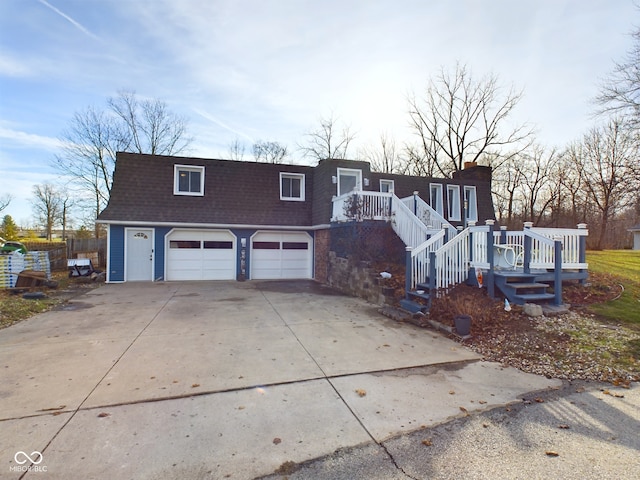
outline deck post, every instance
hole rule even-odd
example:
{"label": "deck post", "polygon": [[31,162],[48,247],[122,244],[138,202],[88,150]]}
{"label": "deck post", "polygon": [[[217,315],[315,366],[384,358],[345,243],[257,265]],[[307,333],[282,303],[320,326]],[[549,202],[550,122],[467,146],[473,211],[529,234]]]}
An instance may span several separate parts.
{"label": "deck post", "polygon": [[417,216],[418,202],[418,196],[419,192],[418,191],[414,191],[413,193],[414,203],[413,213]]}
{"label": "deck post", "polygon": [[[469,246],[468,244],[469,252],[469,259],[470,265],[474,260],[474,234],[473,230],[470,229],[469,234]],[[468,223],[468,227],[472,227],[476,226],[476,222],[474,221],[469,221]]]}
{"label": "deck post", "polygon": [[[531,273],[530,265],[531,261],[531,253],[532,239],[528,235],[524,235],[524,253],[523,266],[523,270],[526,275]],[[533,222],[524,222],[524,229],[529,229],[533,227]]]}
{"label": "deck post", "polygon": [[487,285],[487,292],[490,298],[495,299],[494,265],[494,228],[495,220],[486,220],[485,224],[489,226],[489,229],[487,233],[487,258],[489,265],[489,269],[487,273],[486,283]]}
{"label": "deck post", "polygon": [[562,305],[562,241],[559,239],[562,237],[555,237],[554,242],[554,305],[558,306]]}
{"label": "deck post", "polygon": [[431,306],[432,300],[435,294],[436,286],[436,252],[429,252],[429,307]]}
{"label": "deck post", "polygon": [[502,244],[506,244],[507,242],[507,234],[506,236],[507,230],[507,226],[500,226],[500,243]]}
{"label": "deck post", "polygon": [[[586,263],[586,244],[587,236],[580,236],[579,241],[579,263]],[[587,223],[581,223],[577,225],[577,229],[583,230],[587,230]],[[586,285],[586,279],[581,279],[579,284]],[[579,272],[584,272],[584,269],[580,269]]]}
{"label": "deck post", "polygon": [[411,253],[413,248],[407,245],[406,250],[406,263],[405,268],[406,266],[405,283],[405,298],[409,300],[409,293],[407,293],[411,290],[412,282],[412,258]]}

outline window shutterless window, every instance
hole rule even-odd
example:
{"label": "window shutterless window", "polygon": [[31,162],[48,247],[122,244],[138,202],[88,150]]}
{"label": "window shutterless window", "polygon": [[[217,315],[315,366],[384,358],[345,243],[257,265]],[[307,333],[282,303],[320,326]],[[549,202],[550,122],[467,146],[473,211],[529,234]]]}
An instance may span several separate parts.
{"label": "window shutterless window", "polygon": [[460,210],[460,189],[459,185],[447,185],[448,216],[448,219],[452,221],[458,221],[461,219]]}
{"label": "window shutterless window", "polygon": [[297,201],[305,201],[305,174],[288,173],[282,172],[280,174],[280,200]]}
{"label": "window shutterless window", "polygon": [[388,193],[389,192],[393,192],[394,190],[394,180],[382,179],[380,181],[380,192]]}
{"label": "window shutterless window", "polygon": [[476,186],[464,186],[464,197],[466,209],[466,221],[478,221],[477,205]]}
{"label": "window shutterless window", "polygon": [[430,206],[439,214],[443,217],[443,188],[442,184],[430,184]]}
{"label": "window shutterless window", "polygon": [[204,166],[196,166],[174,165],[174,195],[181,195],[204,196]]}

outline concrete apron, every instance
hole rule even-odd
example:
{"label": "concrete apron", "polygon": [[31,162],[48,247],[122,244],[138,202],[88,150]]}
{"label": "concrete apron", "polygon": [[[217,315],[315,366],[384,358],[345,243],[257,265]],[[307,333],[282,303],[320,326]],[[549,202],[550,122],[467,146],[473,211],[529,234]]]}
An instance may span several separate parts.
{"label": "concrete apron", "polygon": [[[336,295],[312,282],[205,282],[107,285],[74,300],[64,309],[42,314],[0,332],[0,478],[18,478],[30,464],[33,476],[45,469],[54,478],[252,478],[273,472],[286,462],[302,462],[331,453],[337,449],[385,439],[457,416],[513,402],[528,392],[557,386],[561,383],[480,361],[476,354],[430,330],[398,324],[378,314],[373,306],[358,299]],[[33,465],[19,452],[43,454],[40,462]]]}

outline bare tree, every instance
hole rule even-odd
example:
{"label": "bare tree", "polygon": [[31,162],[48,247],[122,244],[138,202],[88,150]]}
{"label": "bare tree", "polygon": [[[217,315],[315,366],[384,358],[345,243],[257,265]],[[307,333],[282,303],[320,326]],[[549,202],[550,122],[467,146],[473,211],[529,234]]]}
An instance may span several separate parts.
{"label": "bare tree", "polygon": [[501,222],[512,228],[516,227],[516,217],[521,221],[522,207],[521,186],[523,182],[523,169],[519,166],[522,160],[520,155],[511,155],[493,171],[493,181],[492,183],[496,209]]}
{"label": "bare tree", "polygon": [[621,62],[616,62],[610,77],[602,83],[600,93],[595,99],[599,107],[598,113],[614,114],[627,117],[637,127],[640,123],[640,28],[633,33],[634,44]]}
{"label": "bare tree", "polygon": [[12,195],[8,194],[3,194],[0,198],[0,212],[7,208],[13,199]]}
{"label": "bare tree", "polygon": [[523,161],[520,165],[521,177],[520,177],[522,188],[524,210],[523,215],[524,220],[532,222],[536,225],[540,225],[544,216],[550,214],[548,210],[556,199],[556,191],[552,182],[552,173],[558,160],[557,152],[554,149],[547,153],[544,148],[538,145],[534,145],[524,156]]}
{"label": "bare tree", "polygon": [[595,248],[604,249],[608,226],[623,209],[633,206],[635,200],[632,194],[638,188],[636,160],[639,152],[638,144],[632,131],[624,126],[623,119],[613,119],[604,126],[592,128],[583,138],[579,152],[573,158],[576,167],[581,174],[588,201],[598,216],[598,227],[599,231]]}
{"label": "bare tree", "polygon": [[475,81],[465,65],[457,64],[453,74],[442,70],[436,78],[429,81],[424,98],[418,98],[414,95],[409,101],[410,124],[418,137],[417,146],[413,148],[420,153],[424,162],[433,164],[426,167],[426,171],[436,171],[445,176],[462,169],[465,162],[478,162],[488,153],[497,153],[504,147],[513,148],[517,143],[525,145],[532,132],[524,126],[506,128],[506,121],[522,97],[522,93],[511,89],[503,93],[496,76],[490,75]]}
{"label": "bare tree", "polygon": [[310,157],[318,161],[326,159],[346,159],[348,154],[348,148],[355,136],[350,131],[348,126],[338,127],[336,118],[333,115],[328,118],[320,118],[320,124],[319,128],[304,135],[306,140],[299,148],[305,156]]}
{"label": "bare tree", "polygon": [[45,228],[46,238],[50,241],[52,238],[53,230],[56,223],[60,221],[61,217],[62,201],[62,196],[55,186],[49,183],[39,185],[35,185],[33,188],[34,197],[32,201],[34,212],[40,223]]}
{"label": "bare tree", "polygon": [[395,140],[386,133],[382,133],[379,138],[379,145],[376,147],[363,148],[360,153],[360,157],[370,162],[372,171],[383,173],[404,174],[407,170],[407,164],[402,157],[400,152],[396,146]]}
{"label": "bare tree", "polygon": [[108,98],[108,105],[111,111],[117,115],[122,123],[122,130],[125,134],[128,142],[127,151],[138,153],[146,153],[156,155],[175,155],[184,151],[190,144],[192,140],[187,134],[187,120],[169,111],[165,102],[157,99],[147,99],[139,100],[134,92],[122,90],[118,92],[118,96]]}
{"label": "bare tree", "polygon": [[276,164],[282,164],[288,155],[287,147],[278,142],[270,141],[264,141],[260,140],[253,144],[253,154],[256,162],[260,162]]}
{"label": "bare tree", "polygon": [[[101,110],[89,105],[85,110],[75,113],[68,127],[61,135],[62,152],[56,156],[55,166],[65,175],[72,179],[72,188],[77,190],[86,203],[94,220],[109,200],[117,151],[171,155],[181,152],[188,146],[191,140],[186,134],[186,121],[170,113],[163,102],[156,100],[138,101],[133,93],[121,92],[119,97],[108,99],[109,110]],[[102,230],[96,223],[95,231],[96,239],[100,236]]]}
{"label": "bare tree", "polygon": [[94,220],[109,200],[112,182],[112,176],[115,164],[116,152],[126,150],[129,143],[114,116],[104,111],[97,110],[93,107],[89,107],[81,112],[76,112],[68,128],[63,133],[61,139],[63,143],[62,153],[56,156],[56,166],[64,174],[72,178],[73,185],[88,202]]}
{"label": "bare tree", "polygon": [[229,156],[231,160],[240,161],[244,160],[245,149],[245,145],[237,137],[229,146]]}

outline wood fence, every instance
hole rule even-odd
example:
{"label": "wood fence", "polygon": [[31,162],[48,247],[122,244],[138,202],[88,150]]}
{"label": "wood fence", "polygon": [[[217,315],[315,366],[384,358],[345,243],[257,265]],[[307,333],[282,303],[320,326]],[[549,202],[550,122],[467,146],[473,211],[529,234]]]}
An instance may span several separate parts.
{"label": "wood fence", "polygon": [[24,241],[22,242],[29,251],[47,251],[49,256],[49,260],[53,271],[67,270],[67,259],[78,258],[90,258],[95,268],[104,268],[106,265],[106,239],[103,238],[99,239],[92,238],[90,239],[70,239],[65,242],[34,242]]}

